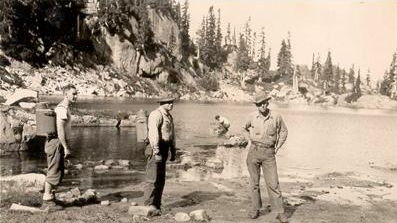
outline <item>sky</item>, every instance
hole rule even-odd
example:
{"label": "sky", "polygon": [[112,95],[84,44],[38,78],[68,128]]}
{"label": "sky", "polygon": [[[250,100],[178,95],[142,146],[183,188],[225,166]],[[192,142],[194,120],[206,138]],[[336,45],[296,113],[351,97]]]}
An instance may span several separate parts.
{"label": "sky", "polygon": [[195,38],[196,32],[200,27],[203,16],[207,16],[209,7],[213,5],[216,10],[220,8],[221,12],[222,32],[226,32],[227,23],[231,22],[232,32],[234,26],[237,34],[241,31],[249,17],[251,17],[251,26],[258,34],[263,26],[264,27],[267,45],[272,51],[272,70],[276,67],[277,55],[280,49],[282,40],[287,38],[290,31],[293,60],[295,64],[305,64],[311,66],[313,53],[320,56],[321,63],[325,62],[328,51],[331,51],[332,62],[347,70],[354,64],[356,69],[361,68],[361,76],[366,75],[369,68],[372,78],[379,79],[383,77],[385,70],[389,68],[393,54],[397,49],[397,0],[189,0],[189,10],[191,17],[190,32],[192,37]]}

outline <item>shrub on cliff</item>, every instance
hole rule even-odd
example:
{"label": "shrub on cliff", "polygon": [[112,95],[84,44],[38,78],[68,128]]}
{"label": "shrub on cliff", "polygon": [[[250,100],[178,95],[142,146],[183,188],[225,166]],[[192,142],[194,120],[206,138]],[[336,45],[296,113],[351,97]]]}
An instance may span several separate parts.
{"label": "shrub on cliff", "polygon": [[46,54],[50,49],[54,43],[58,42],[73,45],[76,35],[76,19],[81,7],[80,0],[64,0],[60,1],[54,0],[27,0],[23,1],[17,0],[4,0],[0,2],[0,34],[2,38],[0,43],[4,53],[18,60],[22,60],[34,65],[44,65],[47,61]]}
{"label": "shrub on cliff", "polygon": [[219,90],[219,83],[217,78],[213,76],[209,75],[207,75],[203,77],[198,79],[197,82],[200,86],[201,86],[207,91],[215,91]]}

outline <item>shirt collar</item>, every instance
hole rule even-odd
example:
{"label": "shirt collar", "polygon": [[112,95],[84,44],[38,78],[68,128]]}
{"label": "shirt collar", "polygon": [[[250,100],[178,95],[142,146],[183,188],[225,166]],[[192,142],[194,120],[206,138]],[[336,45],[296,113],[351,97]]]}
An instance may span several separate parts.
{"label": "shirt collar", "polygon": [[264,118],[265,120],[269,119],[271,115],[271,112],[270,109],[267,115],[267,116],[262,115],[259,111],[257,111],[256,116],[258,118]]}
{"label": "shirt collar", "polygon": [[68,109],[69,107],[68,99],[67,98],[63,98],[65,99],[63,100],[59,103],[59,106],[63,107]]}
{"label": "shirt collar", "polygon": [[168,116],[169,114],[170,113],[161,106],[159,107],[159,111],[163,114]]}

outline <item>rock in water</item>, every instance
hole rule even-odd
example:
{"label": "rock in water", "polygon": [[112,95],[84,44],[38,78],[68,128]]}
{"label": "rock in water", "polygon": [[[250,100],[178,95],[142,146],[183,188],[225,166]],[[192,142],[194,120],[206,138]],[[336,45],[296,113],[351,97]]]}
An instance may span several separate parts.
{"label": "rock in water", "polygon": [[237,178],[242,177],[249,176],[248,169],[247,171],[246,158],[248,153],[248,149],[243,147],[236,146],[232,147],[219,146],[216,150],[216,159],[222,161],[223,165],[223,169],[219,177],[228,179],[233,178]]}

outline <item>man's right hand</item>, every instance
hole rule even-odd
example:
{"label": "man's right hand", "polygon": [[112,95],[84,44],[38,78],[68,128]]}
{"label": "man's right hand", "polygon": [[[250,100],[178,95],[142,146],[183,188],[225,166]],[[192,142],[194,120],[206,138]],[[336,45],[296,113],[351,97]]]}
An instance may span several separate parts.
{"label": "man's right hand", "polygon": [[65,148],[64,151],[64,158],[66,158],[70,157],[71,153],[71,151],[67,148]]}

